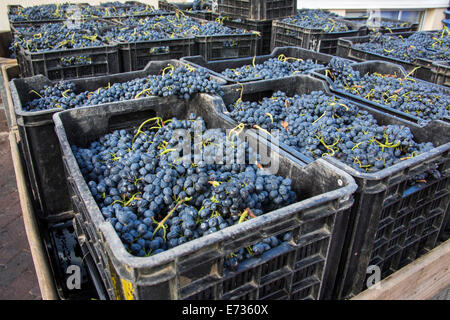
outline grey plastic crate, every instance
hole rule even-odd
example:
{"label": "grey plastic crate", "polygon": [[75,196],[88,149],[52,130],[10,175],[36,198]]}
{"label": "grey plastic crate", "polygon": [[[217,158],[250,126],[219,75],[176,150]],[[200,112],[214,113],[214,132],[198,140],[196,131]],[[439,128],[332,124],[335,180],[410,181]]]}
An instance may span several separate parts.
{"label": "grey plastic crate", "polygon": [[[99,267],[99,272],[112,299],[280,299],[293,298],[316,299],[325,296],[331,292],[346,226],[348,210],[352,203],[351,195],[357,187],[351,177],[322,160],[306,165],[280,151],[279,156],[279,175],[292,177],[294,189],[301,197],[299,202],[245,222],[197,239],[150,257],[134,257],[127,252],[111,224],[104,219],[81,173],[71,149],[72,144],[83,146],[112,130],[137,127],[143,120],[153,116],[185,118],[191,111],[204,118],[209,128],[218,127],[231,130],[232,125],[222,121],[214,106],[221,102],[220,98],[202,94],[187,102],[172,98],[149,98],[144,104],[136,101],[66,111],[54,115],[55,127],[63,152],[63,157],[73,201],[77,212],[75,217],[82,233],[78,236],[87,244]],[[287,231],[294,231],[294,241],[269,251],[261,257],[242,262],[236,272],[224,272],[223,261],[227,254],[257,242],[266,237]],[[251,135],[248,142],[256,142],[257,136]],[[318,181],[311,186],[310,180]]]}
{"label": "grey plastic crate", "polygon": [[[71,210],[71,203],[69,198],[59,146],[54,130],[52,115],[60,110],[56,108],[42,111],[24,111],[23,106],[36,97],[30,90],[40,91],[46,85],[50,85],[54,83],[42,75],[22,79],[15,79],[10,82],[11,91],[21,142],[21,146],[29,174],[35,199],[41,211],[41,215],[46,218],[58,218],[62,212]],[[106,76],[71,80],[75,84],[78,92],[89,91],[101,87],[105,87],[110,83],[123,82],[153,74],[159,74],[161,69],[171,64],[175,67],[187,65],[177,60],[168,60],[164,61],[151,61],[144,70]],[[225,84],[223,80],[213,77],[218,83]]]}
{"label": "grey plastic crate", "polygon": [[[360,172],[333,157],[324,157],[328,162],[352,175],[358,185],[352,210],[333,297],[339,299],[352,297],[364,289],[367,269],[368,265],[378,265],[381,269],[383,278],[394,272],[436,246],[438,236],[445,228],[445,221],[450,198],[450,152],[449,125],[442,121],[435,121],[423,128],[409,119],[399,117],[397,113],[391,113],[385,109],[352,102],[373,115],[380,125],[392,124],[409,126],[417,142],[433,142],[436,147],[433,150],[374,173]],[[229,117],[225,107],[234,102],[242,95],[243,101],[258,101],[264,97],[270,96],[276,91],[281,90],[289,95],[309,93],[316,90],[324,91],[326,95],[333,95],[326,82],[308,75],[300,75],[277,80],[269,80],[224,86],[223,104],[220,108],[224,111],[223,116],[235,126],[237,123]],[[436,167],[441,174],[440,178],[432,178],[416,187],[408,185],[416,175],[425,172]],[[308,161],[307,157],[296,150],[280,142],[281,149],[304,161]]]}
{"label": "grey plastic crate", "polygon": [[309,59],[318,64],[328,65],[333,56],[309,50],[296,47],[278,47],[273,50],[271,54],[245,58],[211,61],[206,61],[204,57],[200,56],[185,57],[180,60],[185,62],[196,68],[201,68],[205,69],[212,74],[225,80],[230,84],[239,82],[242,83],[261,80],[257,78],[245,80],[240,80],[240,81],[229,78],[220,73],[227,69],[235,69],[247,65],[260,64],[272,58],[276,58],[282,55],[289,57],[306,60]]}

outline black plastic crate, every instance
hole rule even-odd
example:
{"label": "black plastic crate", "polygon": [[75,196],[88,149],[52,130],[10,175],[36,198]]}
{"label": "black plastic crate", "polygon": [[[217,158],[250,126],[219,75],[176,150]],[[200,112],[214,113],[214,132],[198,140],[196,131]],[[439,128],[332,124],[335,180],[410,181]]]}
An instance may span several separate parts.
{"label": "black plastic crate", "polygon": [[16,121],[14,115],[14,110],[10,110],[14,107],[8,102],[9,88],[9,81],[13,79],[19,77],[19,69],[17,64],[1,64],[1,70],[0,89],[2,102],[4,109],[9,128],[11,129],[16,126]]}
{"label": "black plastic crate", "polygon": [[[114,25],[118,24],[111,19],[97,18],[81,18],[69,18],[62,21],[52,22],[43,22],[39,21],[35,22],[29,22],[17,23],[10,26],[11,32],[14,35],[21,35],[32,36],[35,34],[31,31],[27,30],[22,30],[19,28],[30,27],[38,28],[46,25],[59,23],[60,24],[64,24],[71,28],[76,29],[81,29],[77,24],[85,22],[92,21],[105,24],[105,26],[97,27],[92,29],[93,32],[99,32],[104,28]],[[89,32],[82,29],[82,32]]]}
{"label": "black plastic crate", "polygon": [[163,0],[158,0],[158,8],[163,10],[170,11],[174,12],[180,10],[184,14],[191,17],[208,20],[212,20],[213,12],[207,9],[208,5],[204,5],[199,9],[194,10],[193,6],[193,2],[170,2]]}
{"label": "black plastic crate", "polygon": [[[378,109],[414,123],[419,123],[421,119],[414,115],[403,112],[387,106],[364,98],[358,95],[347,92],[336,87],[333,82],[326,73],[325,69],[317,69],[312,72],[316,76],[327,81],[332,92],[358,102],[369,105],[374,108]],[[361,76],[367,73],[375,73],[396,75],[399,77],[406,77],[408,73],[405,69],[398,65],[393,63],[381,61],[368,61],[351,64],[353,69],[360,72]],[[446,118],[446,119],[432,121],[428,126],[428,130],[432,130],[433,134],[438,135],[442,135],[442,139],[450,140],[450,132],[445,130],[450,123],[450,119]],[[438,87],[443,92],[448,95],[450,95],[450,88],[438,85],[439,84],[432,84],[428,83],[428,85],[432,85]],[[416,82],[424,82],[426,81],[418,79],[408,76]]]}
{"label": "black plastic crate", "polygon": [[119,49],[121,64],[121,72],[125,72],[141,70],[151,61],[158,61],[172,59],[178,59],[185,56],[188,56],[194,53],[196,49],[195,39],[193,37],[189,38],[170,39],[148,41],[130,42],[123,43],[121,42],[116,42]]}
{"label": "black plastic crate", "polygon": [[337,49],[338,39],[342,37],[348,37],[360,35],[364,28],[361,24],[340,20],[348,26],[349,30],[344,32],[328,33],[322,30],[318,29],[305,28],[288,23],[283,22],[280,20],[276,20],[272,22],[272,33],[271,48],[287,46],[296,46],[315,51],[331,54],[335,54]]}
{"label": "black plastic crate", "polygon": [[271,54],[257,56],[253,58],[251,57],[225,60],[207,61],[201,56],[184,57],[180,60],[197,68],[201,68],[205,69],[212,74],[225,80],[230,84],[239,82],[242,83],[259,80],[261,79],[256,79],[242,80],[238,81],[227,77],[221,74],[225,69],[235,69],[247,65],[260,64],[272,58],[277,58],[281,55],[290,58],[302,59],[304,60],[311,59],[314,63],[323,64],[325,67],[329,63],[333,56],[309,50],[296,47],[278,47],[273,50]]}
{"label": "black plastic crate", "polygon": [[449,62],[434,62],[431,67],[431,71],[433,75],[432,82],[437,84],[442,85],[449,87],[450,85],[450,67]]}
{"label": "black plastic crate", "polygon": [[[61,110],[55,109],[40,111],[24,111],[23,106],[37,96],[29,90],[39,91],[46,85],[55,83],[41,75],[23,79],[13,79],[10,83],[11,92],[21,141],[20,145],[30,177],[35,200],[44,218],[58,218],[61,212],[68,211],[72,208],[68,192],[58,141],[54,131],[52,115]],[[90,91],[100,87],[106,87],[108,83],[123,82],[153,74],[159,74],[161,70],[169,64],[175,67],[186,65],[178,60],[169,60],[167,61],[151,61],[144,70],[99,77],[71,80],[76,86],[77,92]],[[219,83],[224,84],[224,80],[213,78]]]}
{"label": "black plastic crate", "polygon": [[[77,235],[75,231],[72,219],[44,225],[41,227],[46,230],[43,237],[47,254],[50,259],[51,268],[55,276],[55,282],[57,293],[60,299],[65,300],[77,300],[89,298],[97,298],[98,294],[93,284],[93,279],[88,271],[86,256],[83,253],[79,244]],[[80,288],[72,288],[68,286],[70,279],[68,279],[71,275],[79,271],[80,278],[79,281]]]}
{"label": "black plastic crate", "polygon": [[174,3],[171,3],[167,1],[161,0],[159,0],[158,3],[158,8],[162,10],[173,11],[177,8]]}
{"label": "black plastic crate", "polygon": [[[220,102],[220,98],[202,94],[188,102],[173,98],[150,98],[144,103],[133,101],[57,113],[54,117],[56,131],[62,148],[65,167],[76,212],[75,216],[82,233],[82,237],[100,267],[99,271],[112,299],[263,299],[286,298],[320,298],[329,293],[334,282],[335,273],[346,225],[348,210],[352,202],[351,194],[357,188],[351,177],[322,160],[307,165],[295,160],[285,153],[273,151],[270,155],[279,156],[279,175],[292,177],[295,191],[303,196],[299,202],[248,221],[184,244],[154,256],[141,258],[132,256],[127,252],[110,223],[105,221],[81,173],[70,145],[84,146],[111,130],[138,126],[145,119],[156,115],[165,118],[176,117],[183,120],[191,111],[204,118],[209,128],[218,127],[225,129],[234,128],[230,123],[222,121],[214,107]],[[224,272],[223,263],[225,255],[269,236],[289,231],[294,231],[293,241],[268,251],[260,258],[251,259],[242,263],[236,272]],[[257,135],[248,135],[250,144],[257,141]],[[307,182],[313,179],[321,182],[312,185]]]}
{"label": "black plastic crate", "polygon": [[[443,85],[448,84],[447,75],[448,72],[446,68],[445,64],[439,64],[439,61],[435,62],[427,59],[416,59],[410,62],[392,57],[384,56],[380,54],[369,52],[355,47],[355,44],[369,42],[370,38],[369,36],[352,36],[348,37],[346,36],[338,40],[336,55],[353,60],[360,61],[379,60],[394,63],[400,65],[409,73],[414,77],[427,81]],[[413,32],[399,32],[392,35],[400,35],[404,37],[407,37],[413,34]]]}
{"label": "black plastic crate", "polygon": [[184,14],[191,17],[210,21],[215,19],[216,15],[216,14],[209,10],[193,10],[190,9],[183,11],[183,15]]}
{"label": "black plastic crate", "polygon": [[[29,77],[41,74],[46,76],[51,80],[63,80],[112,74],[120,72],[119,57],[119,51],[116,45],[105,45],[105,46],[80,48],[74,49],[49,51],[45,52],[31,52],[20,46],[17,53],[17,57],[21,72],[22,77]],[[85,64],[81,64],[65,65],[65,59],[74,57],[81,57]]]}
{"label": "black plastic crate", "polygon": [[[7,8],[8,16],[10,27],[23,25],[24,24],[48,23],[63,22],[67,21],[67,18],[74,17],[78,17],[77,12],[83,7],[90,5],[86,3],[72,3],[69,8],[69,12],[64,12],[64,16],[57,15],[51,18],[48,18],[36,20],[30,20],[12,21],[9,17],[11,12],[20,9],[24,9],[24,7],[20,5],[8,5]],[[72,13],[72,15],[67,16],[67,13]]]}
{"label": "black plastic crate", "polygon": [[222,17],[217,14],[212,14],[211,20],[218,19],[226,26],[257,32],[259,35],[257,42],[256,54],[258,55],[269,54],[271,51],[271,40],[272,24],[272,20],[253,20],[242,18],[236,17],[222,16]]}
{"label": "black plastic crate", "polygon": [[295,0],[218,0],[218,13],[222,15],[227,15],[254,20],[272,20],[287,17],[295,14],[297,5]]}
{"label": "black plastic crate", "polygon": [[13,21],[10,19],[10,15],[15,12],[25,8],[21,5],[8,5],[7,8],[8,20],[9,18],[10,25],[14,25],[16,23],[21,23],[25,22],[29,23],[38,22],[53,22],[64,21],[64,19],[59,17],[57,18],[51,19],[33,20],[29,20]]}
{"label": "black plastic crate", "polygon": [[[359,17],[344,17],[345,20],[362,24],[362,25],[366,26],[366,33],[373,32],[389,33],[404,32],[410,32],[417,31],[418,27],[418,24],[399,20],[381,17],[374,17],[373,19],[369,19],[369,17],[365,16]],[[381,25],[382,22],[387,23],[391,23],[393,24],[400,23],[400,26],[396,27],[392,27],[392,28]],[[361,36],[366,34],[360,34]]]}
{"label": "black plastic crate", "polygon": [[[384,272],[383,277],[401,268],[400,260],[395,263],[386,261],[390,259],[392,251],[398,250],[400,255],[407,249],[410,256],[414,254],[414,259],[436,246],[438,234],[443,230],[450,198],[450,152],[449,125],[441,121],[422,127],[411,121],[400,118],[384,109],[358,104],[359,108],[366,110],[373,115],[379,124],[384,125],[391,124],[404,125],[410,128],[417,142],[433,142],[436,147],[433,150],[374,173],[366,173],[358,171],[333,157],[324,157],[329,163],[349,173],[356,181],[358,185],[347,231],[344,248],[339,267],[334,295],[336,299],[349,298],[364,289],[367,268],[371,263],[381,267],[390,266]],[[319,90],[323,91],[328,95],[333,95],[325,82],[309,75],[300,75],[276,80],[269,80],[224,86],[223,104],[221,108],[224,112],[223,117],[236,124],[228,115],[225,106],[235,102],[240,97],[245,101],[257,101],[272,94],[278,90],[284,91],[289,95],[306,93]],[[434,219],[429,230],[414,229],[420,244],[412,248],[408,241],[412,240],[406,237],[416,225],[410,221],[426,220]],[[437,167],[442,176],[411,187],[409,183],[415,181],[414,176]],[[279,148],[306,162],[306,156],[281,142]]]}
{"label": "black plastic crate", "polygon": [[202,36],[195,36],[196,49],[194,55],[200,55],[209,61],[217,60],[238,58],[254,56],[256,55],[257,43],[259,35],[252,32],[241,34],[224,35]]}

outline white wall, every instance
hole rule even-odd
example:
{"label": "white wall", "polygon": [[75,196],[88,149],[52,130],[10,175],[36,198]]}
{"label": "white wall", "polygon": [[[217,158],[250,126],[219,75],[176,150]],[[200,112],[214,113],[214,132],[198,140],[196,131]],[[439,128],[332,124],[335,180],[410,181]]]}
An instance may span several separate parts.
{"label": "white wall", "polygon": [[[68,2],[71,3],[88,3],[94,5],[102,2],[117,1],[115,0],[0,0],[0,30],[9,30],[9,24],[7,14],[7,5],[21,5],[25,7],[35,5],[45,4],[60,3]],[[147,3],[156,7],[159,0],[136,0],[142,3]],[[124,2],[127,0],[118,0]],[[175,2],[180,2],[178,1],[172,1]]]}

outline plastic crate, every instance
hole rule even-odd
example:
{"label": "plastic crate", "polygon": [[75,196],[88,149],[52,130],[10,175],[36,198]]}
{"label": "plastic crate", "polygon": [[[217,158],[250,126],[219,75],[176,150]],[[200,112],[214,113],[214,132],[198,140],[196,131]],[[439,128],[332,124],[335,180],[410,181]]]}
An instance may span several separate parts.
{"label": "plastic crate", "polygon": [[[365,16],[360,17],[344,17],[345,20],[362,24],[362,25],[366,26],[366,34],[359,34],[361,35],[365,35],[370,32],[392,33],[401,32],[412,32],[418,30],[418,24],[399,20],[381,17],[376,17],[372,20],[369,21],[369,17]],[[395,23],[399,23],[403,24],[403,26],[388,28],[380,25],[380,22]],[[371,25],[367,25],[368,22]]]}
{"label": "plastic crate", "polygon": [[348,26],[350,30],[343,32],[327,33],[319,29],[313,29],[300,27],[293,24],[287,23],[278,20],[272,21],[272,33],[271,48],[287,46],[296,46],[315,51],[331,54],[335,54],[337,49],[338,39],[342,37],[347,37],[356,36],[360,34],[364,28],[362,25],[355,23],[340,20]]}
{"label": "plastic crate", "polygon": [[239,81],[229,78],[221,74],[225,69],[236,69],[246,65],[261,64],[272,58],[276,58],[282,55],[287,57],[298,58],[305,60],[310,59],[316,63],[323,64],[325,67],[329,63],[333,56],[296,47],[280,47],[274,49],[271,54],[258,56],[254,57],[233,59],[227,60],[207,61],[201,56],[184,57],[180,60],[197,68],[201,68],[205,69],[212,74],[225,80],[230,84],[239,82],[242,83],[260,80],[260,79],[239,80]]}
{"label": "plastic crate", "polygon": [[5,113],[10,130],[16,126],[16,120],[14,116],[14,110],[11,110],[12,106],[9,102],[10,96],[9,81],[13,79],[19,77],[19,69],[16,63],[12,64],[6,63],[1,66],[2,76],[0,80],[0,89],[3,108],[5,109]]}
{"label": "plastic crate", "polygon": [[141,70],[151,61],[159,61],[171,59],[178,59],[184,56],[189,56],[195,52],[195,39],[191,37],[189,38],[168,39],[162,40],[143,41],[133,42],[116,42],[119,49],[121,64],[121,71],[125,72]]}
{"label": "plastic crate", "polygon": [[[40,74],[45,76],[52,80],[63,80],[112,74],[120,72],[119,55],[119,51],[116,45],[105,45],[104,46],[80,48],[74,49],[48,51],[46,52],[31,52],[20,46],[17,53],[17,57],[21,72],[22,77],[29,77]],[[80,57],[87,58],[87,64],[64,65],[64,58]]]}
{"label": "plastic crate", "polygon": [[158,8],[163,10],[170,11],[174,11],[181,10],[183,14],[189,15],[189,16],[202,19],[211,20],[212,11],[208,9],[208,5],[203,5],[200,10],[193,10],[193,2],[170,2],[163,0],[158,0]]}
{"label": "plastic crate", "polygon": [[287,17],[295,14],[296,10],[296,0],[218,0],[218,13],[222,15],[227,15],[254,20],[272,20]]}
{"label": "plastic crate", "polygon": [[272,20],[261,20],[263,21],[256,20],[252,20],[243,18],[235,17],[221,16],[213,13],[211,20],[213,20],[217,18],[221,19],[222,23],[226,26],[252,31],[259,33],[259,36],[257,42],[256,54],[258,55],[269,54],[271,51],[271,44]]}
{"label": "plastic crate", "polygon": [[185,10],[191,8],[192,8],[192,3],[187,3],[181,2],[179,3],[175,2],[171,2],[163,0],[159,0],[158,3],[158,8],[163,10],[172,11],[181,10]]}
{"label": "plastic crate", "polygon": [[[371,38],[368,36],[358,36],[356,37],[344,37],[338,40],[336,55],[346,58],[358,61],[380,60],[397,64],[402,66],[408,73],[412,72],[410,75],[420,79],[439,84],[445,84],[447,80],[443,77],[441,73],[437,76],[433,73],[432,69],[435,68],[435,72],[442,72],[444,69],[432,65],[435,63],[440,63],[425,59],[417,59],[410,62],[391,57],[384,56],[376,53],[372,53],[361,49],[355,48],[355,44],[368,42]],[[400,35],[404,37],[407,37],[413,34],[413,32],[399,32],[392,35]]]}
{"label": "plastic crate", "polygon": [[223,35],[203,36],[195,36],[196,49],[194,55],[201,55],[208,61],[256,56],[257,43],[259,35],[251,32],[242,34]]}
{"label": "plastic crate", "polygon": [[434,62],[431,67],[431,71],[433,75],[432,82],[441,85],[449,87],[450,85],[450,63],[448,62]]}
{"label": "plastic crate", "polygon": [[185,14],[192,17],[205,20],[213,21],[219,19],[224,25],[229,27],[243,29],[249,31],[257,32],[259,35],[256,46],[257,46],[256,51],[257,55],[268,54],[270,53],[271,34],[272,26],[272,20],[257,21],[259,20],[251,20],[237,17],[221,16],[218,14],[211,11],[201,10],[197,11],[184,11]]}
{"label": "plastic crate", "polygon": [[[396,116],[396,117],[401,118],[414,123],[420,123],[420,118],[416,116],[412,115],[373,101],[369,100],[357,95],[349,93],[336,87],[333,82],[325,73],[325,69],[317,69],[313,71],[314,75],[328,82],[332,91],[337,94],[345,97],[354,101],[362,103]],[[407,73],[405,69],[398,65],[389,62],[379,61],[367,61],[352,64],[353,69],[360,72],[363,75],[367,73],[394,74],[400,77],[406,77]],[[450,119],[444,118],[445,119],[432,121],[428,126],[428,130],[433,130],[433,134],[437,134],[442,136],[442,139],[450,140],[450,132],[444,130],[442,129],[450,124]],[[444,94],[450,95],[450,88],[434,84],[430,84],[440,89]],[[417,79],[410,77],[415,81],[425,83],[424,80]]]}
{"label": "plastic crate", "polygon": [[[18,9],[19,8],[24,8],[23,6],[19,5],[8,5],[7,8],[8,16],[10,27],[13,26],[17,26],[25,24],[44,23],[64,22],[68,19],[66,17],[62,18],[62,17],[49,18],[37,20],[32,20],[14,21],[10,20],[9,17],[11,12]],[[77,10],[77,8],[80,8],[84,6],[89,6],[89,4],[85,3],[76,3],[71,4],[74,14]]]}
{"label": "plastic crate", "polygon": [[[172,98],[153,98],[143,103],[136,101],[68,111],[55,114],[54,118],[56,131],[62,148],[66,172],[77,213],[75,217],[82,232],[79,236],[88,244],[89,250],[99,267],[99,272],[112,299],[265,299],[302,298],[317,299],[330,292],[334,282],[335,268],[342,244],[342,237],[345,231],[348,209],[352,204],[351,194],[357,188],[351,177],[322,160],[306,165],[295,160],[283,152],[279,152],[279,175],[292,177],[296,193],[303,195],[299,202],[251,220],[189,242],[154,256],[141,258],[132,256],[128,253],[110,223],[105,221],[81,173],[70,146],[74,144],[84,146],[111,130],[138,126],[144,119],[155,116],[185,118],[191,111],[203,117],[209,128],[216,127],[231,129],[231,124],[222,121],[214,108],[221,98],[202,94],[187,102]],[[240,264],[236,272],[224,272],[223,267],[224,257],[229,253],[257,242],[264,238],[291,230],[294,232],[293,242],[266,252],[262,257],[248,260]],[[255,142],[257,137],[249,134],[249,143]],[[308,183],[313,179],[320,182],[313,185]]]}
{"label": "plastic crate", "polygon": [[[11,31],[13,35],[23,35],[32,36],[35,34],[30,31],[23,31],[17,28],[26,27],[40,27],[45,25],[58,23],[65,24],[71,28],[75,29],[82,29],[75,24],[89,21],[93,21],[106,24],[108,26],[118,25],[112,19],[96,18],[72,18],[70,19],[65,19],[64,21],[54,22],[43,22],[39,21],[35,22],[30,22],[18,23],[10,26]],[[92,28],[93,32],[100,32],[101,29],[107,27],[102,27],[100,28]],[[81,31],[86,33],[86,30]]]}
{"label": "plastic crate", "polygon": [[214,20],[216,15],[211,11],[209,10],[186,10],[182,12],[184,13],[184,14],[191,17],[210,21]]}
{"label": "plastic crate", "polygon": [[[96,290],[92,283],[91,277],[87,267],[86,259],[77,240],[77,236],[75,232],[72,219],[42,226],[46,231],[43,235],[43,241],[46,247],[52,269],[55,275],[55,282],[57,293],[60,299],[65,300],[77,300],[89,297],[96,297]],[[68,287],[67,277],[69,276],[68,271],[70,266],[78,267],[80,272],[80,289],[74,290]]]}
{"label": "plastic crate", "polygon": [[[404,125],[410,128],[416,140],[420,142],[432,142],[437,146],[433,150],[374,173],[364,173],[356,170],[335,158],[324,157],[329,163],[349,173],[357,181],[358,189],[355,194],[355,201],[351,211],[350,219],[343,252],[338,271],[335,291],[333,297],[337,299],[348,298],[360,292],[365,285],[367,266],[376,265],[383,269],[383,278],[435,247],[439,233],[445,228],[444,224],[450,199],[450,141],[448,137],[449,127],[442,122],[424,127],[390,114],[386,110],[358,104],[359,108],[366,110],[373,115],[379,124],[384,125],[391,124]],[[237,100],[241,94],[244,101],[257,101],[272,94],[279,89],[290,95],[307,93],[319,90],[323,91],[328,95],[332,95],[326,83],[309,75],[300,75],[283,79],[262,81],[224,86],[223,106],[224,116],[236,125],[237,123],[228,117],[225,106]],[[418,187],[411,187],[407,184],[417,175],[435,167],[441,172],[441,178],[431,179]],[[294,149],[280,142],[279,147],[299,159],[305,160],[305,156]],[[415,227],[418,222],[423,222],[429,227],[421,228]],[[390,260],[395,251],[396,261]]]}
{"label": "plastic crate", "polygon": [[[55,109],[40,111],[24,111],[23,106],[29,101],[37,97],[30,90],[40,91],[44,86],[54,83],[42,75],[22,79],[13,79],[10,83],[11,92],[21,141],[21,148],[29,174],[35,200],[41,216],[48,219],[57,219],[62,212],[71,210],[72,206],[69,198],[59,146],[54,130],[52,115],[61,110]],[[151,61],[144,70],[99,77],[71,80],[76,86],[77,92],[90,91],[97,88],[106,86],[110,83],[123,82],[153,74],[159,74],[161,70],[170,63],[175,67],[186,65],[178,60],[169,60],[167,61]],[[224,85],[225,81],[213,77],[215,81]]]}

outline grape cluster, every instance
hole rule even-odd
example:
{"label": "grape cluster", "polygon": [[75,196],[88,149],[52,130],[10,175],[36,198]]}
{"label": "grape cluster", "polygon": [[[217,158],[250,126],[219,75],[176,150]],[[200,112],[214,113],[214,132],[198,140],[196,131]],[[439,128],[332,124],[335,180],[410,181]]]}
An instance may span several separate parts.
{"label": "grape cluster", "polygon": [[369,42],[358,43],[354,44],[355,48],[388,57],[410,62],[420,58],[436,61],[450,61],[450,55],[449,47],[450,43],[450,33],[449,29],[445,27],[443,30],[435,32],[416,32],[409,36],[408,37],[394,34],[382,34],[378,33],[369,35]]}
{"label": "grape cluster", "polygon": [[314,69],[324,67],[324,65],[318,64],[309,59],[305,60],[287,57],[281,55],[277,58],[271,58],[260,64],[245,65],[234,69],[228,68],[221,72],[222,75],[230,79],[238,81],[246,81],[264,79],[273,79],[280,78],[296,74],[306,73]]}
{"label": "grape cluster", "polygon": [[192,6],[192,10],[196,11],[201,10],[211,10],[211,1],[209,0],[194,0]]}
{"label": "grape cluster", "polygon": [[430,143],[416,143],[408,127],[394,125],[380,126],[368,112],[359,108],[347,100],[328,95],[321,91],[314,91],[309,94],[288,96],[283,92],[278,91],[271,98],[264,98],[261,102],[239,101],[228,106],[231,118],[252,127],[256,125],[270,133],[277,134],[281,142],[314,159],[327,155],[336,158],[359,171],[366,172],[376,172],[419,154],[431,150],[434,146]]}
{"label": "grape cluster", "polygon": [[175,68],[170,65],[160,75],[150,75],[146,77],[134,79],[127,82],[110,84],[106,87],[101,87],[91,92],[87,90],[78,94],[74,83],[69,81],[61,81],[52,86],[47,85],[39,92],[34,91],[31,93],[40,96],[26,104],[24,108],[27,111],[34,111],[47,110],[57,108],[64,109],[68,109],[85,106],[90,106],[119,101],[136,99],[151,96],[170,96],[175,95],[182,99],[190,99],[191,96],[199,92],[223,95],[219,84],[214,81],[209,79],[209,75],[205,72],[183,67]]}
{"label": "grape cluster", "polygon": [[[207,129],[205,123],[201,117],[191,114],[187,120],[181,120],[174,118],[164,121],[160,118],[147,119],[137,130],[117,130],[102,137],[85,148],[71,146],[85,180],[105,219],[110,222],[120,237],[125,247],[131,254],[139,256],[148,256],[157,254],[187,242],[259,216],[265,213],[290,204],[296,201],[298,195],[291,189],[291,179],[269,174],[251,162],[253,152],[248,143],[241,140],[234,134],[227,134],[221,129]],[[278,237],[273,237],[247,248],[247,252],[253,256],[260,256],[264,251],[290,240],[289,234]],[[226,268],[235,269],[240,261],[248,257],[240,251],[229,256],[225,263]],[[191,145],[192,150],[203,150],[199,153],[189,152],[185,154],[178,151],[181,145],[184,151],[185,144]],[[220,150],[233,150],[226,153],[224,162],[216,161]],[[177,133],[181,128],[184,132],[181,136]],[[232,159],[246,159],[242,163]]]}
{"label": "grape cluster", "polygon": [[450,117],[450,96],[440,87],[423,81],[419,81],[408,76],[402,77],[394,75],[374,73],[368,73],[362,76],[359,71],[355,71],[350,65],[341,59],[333,58],[329,65],[331,72],[330,76],[337,88],[371,101],[382,104],[417,117],[422,120],[423,125],[428,121],[446,118]]}
{"label": "grape cluster", "polygon": [[296,15],[282,19],[281,21],[286,23],[293,24],[302,28],[315,29],[321,30],[327,33],[345,32],[350,30],[347,24],[339,20],[339,16],[333,13],[324,10],[314,9],[301,9],[303,10],[298,10]]}
{"label": "grape cluster", "polygon": [[17,33],[22,34],[29,34],[36,38],[36,37],[50,35],[56,33],[57,31],[62,32],[67,32],[71,30],[95,32],[100,29],[108,27],[109,25],[106,21],[96,20],[81,20],[77,21],[69,21],[65,23],[49,23],[38,25],[27,25],[15,27]]}

